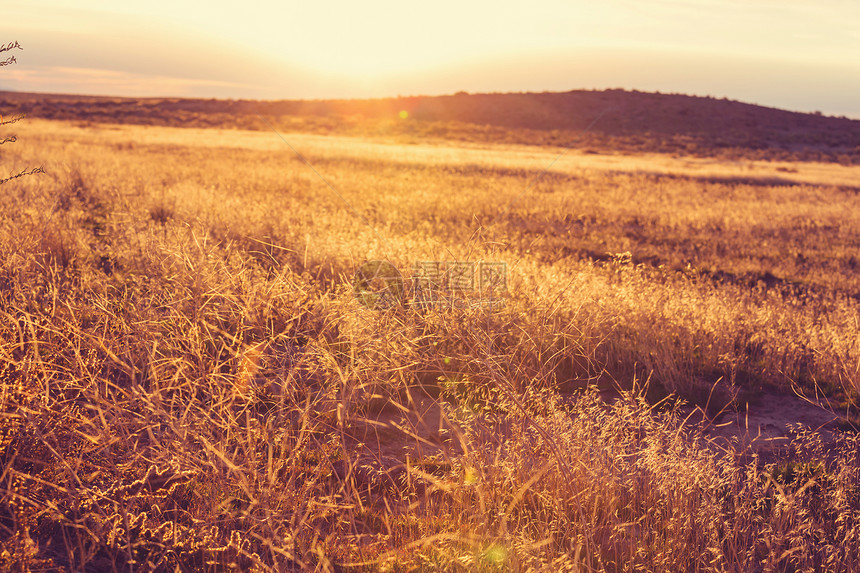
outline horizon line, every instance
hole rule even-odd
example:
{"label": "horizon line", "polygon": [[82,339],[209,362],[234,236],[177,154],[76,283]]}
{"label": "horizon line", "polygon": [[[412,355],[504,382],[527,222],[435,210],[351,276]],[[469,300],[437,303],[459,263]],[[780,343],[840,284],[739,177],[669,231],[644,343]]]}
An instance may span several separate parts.
{"label": "horizon line", "polygon": [[12,93],[26,95],[69,97],[86,97],[108,99],[147,100],[165,100],[255,102],[342,102],[375,101],[466,96],[544,95],[548,94],[561,95],[579,92],[590,93],[620,92],[634,94],[666,96],[675,96],[722,101],[797,114],[854,121],[860,121],[860,114],[838,114],[819,111],[801,111],[730,98],[726,96],[720,97],[709,94],[705,95],[680,92],[649,91],[632,88],[579,88],[563,91],[546,90],[542,91],[527,90],[523,91],[496,91],[488,92],[480,91],[470,92],[462,89],[452,93],[432,94],[402,94],[373,97],[326,97],[263,99],[236,97],[197,97],[174,95],[146,96],[88,93],[28,91],[0,88],[0,93]]}

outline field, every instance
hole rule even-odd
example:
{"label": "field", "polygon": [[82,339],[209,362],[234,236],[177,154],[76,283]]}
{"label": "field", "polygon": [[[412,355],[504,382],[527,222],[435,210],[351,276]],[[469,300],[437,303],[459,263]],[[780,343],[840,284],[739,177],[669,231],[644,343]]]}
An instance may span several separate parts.
{"label": "field", "polygon": [[[860,368],[860,165],[674,155],[473,141],[415,140],[375,133],[363,137],[29,119],[16,125],[18,142],[1,146],[3,170],[42,165],[47,172],[3,184],[0,211],[0,570],[531,571],[855,571],[860,569],[860,441],[857,434]],[[421,260],[506,263],[504,305],[495,309],[412,304],[413,270]],[[821,431],[792,425],[764,452],[708,432],[731,412],[754,412],[770,396],[795,396],[826,406],[838,419]],[[376,259],[400,269],[408,292],[391,308],[369,309],[354,293],[356,269]]]}

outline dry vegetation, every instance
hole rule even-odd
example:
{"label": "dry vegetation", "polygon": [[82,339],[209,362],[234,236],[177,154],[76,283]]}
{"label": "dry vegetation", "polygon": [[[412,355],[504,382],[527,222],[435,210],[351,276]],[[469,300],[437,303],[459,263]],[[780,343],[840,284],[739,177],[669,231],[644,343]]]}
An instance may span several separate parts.
{"label": "dry vegetation", "polygon": [[[571,145],[596,152],[663,153],[726,159],[751,159],[834,162],[849,165],[860,165],[860,121],[776,109],[724,99],[610,89],[601,91],[578,90],[562,93],[457,94],[442,96],[419,96],[358,100],[287,100],[275,101],[174,98],[128,98],[8,92],[0,91],[0,108],[38,118],[145,125],[239,129],[270,131],[260,114],[276,121],[283,130],[309,133],[348,135],[410,143],[433,141],[560,146]],[[407,112],[409,121],[397,120],[401,112]]]}
{"label": "dry vegetation", "polygon": [[[603,156],[572,151],[540,177],[559,149],[506,146],[386,145],[357,139],[286,135],[336,190],[336,194],[273,133],[75,124],[31,119],[19,128],[19,142],[3,154],[3,166],[42,163],[48,173],[4,184],[0,209],[0,570],[18,570],[503,571],[857,571],[860,565],[860,441],[852,429],[860,387],[859,256],[858,166],[710,161],[649,156]],[[408,276],[414,260],[507,261],[509,293],[505,307],[496,311],[399,308],[376,312],[360,306],[349,286],[355,268],[367,259],[388,259]],[[712,413],[753,401],[763,388],[825,394],[846,420],[830,440],[798,427],[784,459],[768,463],[749,452],[717,449],[681,419],[681,398]],[[600,397],[611,386],[617,399]]]}

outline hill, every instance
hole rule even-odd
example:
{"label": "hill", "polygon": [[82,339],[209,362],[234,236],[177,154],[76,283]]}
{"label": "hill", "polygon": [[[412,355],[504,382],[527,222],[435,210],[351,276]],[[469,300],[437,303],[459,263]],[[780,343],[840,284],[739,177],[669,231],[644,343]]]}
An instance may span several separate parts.
{"label": "hill", "polygon": [[735,101],[705,97],[618,90],[553,93],[468,94],[464,92],[446,96],[421,96],[356,100],[293,100],[271,101],[164,98],[129,98],[0,92],[0,109],[4,113],[26,113],[35,117],[117,123],[253,129],[269,129],[256,115],[269,116],[278,128],[297,131],[417,138],[434,138],[580,147],[629,152],[647,151],[712,156],[739,156],[766,159],[831,161],[852,164],[860,163],[860,121],[777,109]]}

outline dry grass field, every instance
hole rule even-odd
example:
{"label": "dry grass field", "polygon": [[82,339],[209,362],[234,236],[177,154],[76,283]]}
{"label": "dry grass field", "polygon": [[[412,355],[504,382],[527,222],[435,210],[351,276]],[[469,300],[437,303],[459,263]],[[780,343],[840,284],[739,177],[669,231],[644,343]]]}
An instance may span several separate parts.
{"label": "dry grass field", "polygon": [[[0,197],[0,569],[12,571],[619,571],[860,571],[860,439],[856,433],[860,368],[860,165],[600,152],[482,142],[396,142],[378,134],[365,137],[107,124],[31,119],[16,124],[17,143],[0,148],[3,170],[42,165],[47,173],[4,183]],[[367,260],[386,260],[400,270],[409,288],[415,261],[494,261],[507,263],[507,293],[501,309],[420,307],[408,301],[380,311],[363,307],[352,290],[355,270]],[[788,432],[776,457],[713,441],[699,429],[725,412],[757,408],[766,393],[801,394],[830,408],[841,418],[823,433],[797,425]]]}

